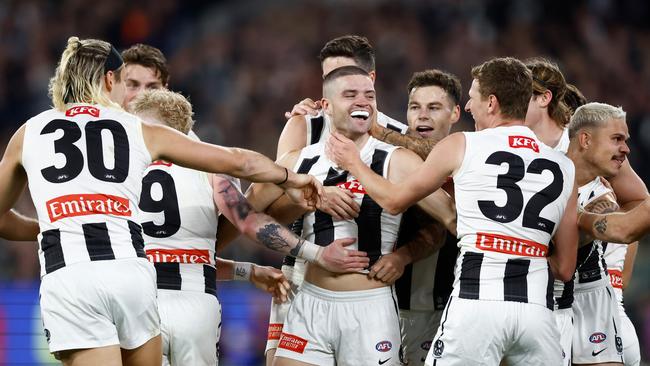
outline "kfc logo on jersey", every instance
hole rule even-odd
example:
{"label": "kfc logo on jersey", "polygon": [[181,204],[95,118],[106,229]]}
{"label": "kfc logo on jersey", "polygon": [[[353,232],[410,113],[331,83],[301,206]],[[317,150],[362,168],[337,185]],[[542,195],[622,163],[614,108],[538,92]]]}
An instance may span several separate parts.
{"label": "kfc logo on jersey", "polygon": [[283,327],[283,323],[270,323],[268,327],[268,335],[267,339],[270,340],[278,340],[280,339]]}
{"label": "kfc logo on jersey", "polygon": [[280,339],[278,347],[302,354],[304,351],[308,342],[308,341],[297,336],[290,334],[286,333],[282,333]]}
{"label": "kfc logo on jersey", "polygon": [[172,163],[164,160],[155,160],[148,166],[164,166],[171,167],[172,165]]}
{"label": "kfc logo on jersey", "polygon": [[391,350],[392,348],[392,343],[389,341],[382,341],[378,343],[377,343],[375,347],[377,351],[382,352],[387,352]]}
{"label": "kfc logo on jersey", "polygon": [[100,111],[99,109],[91,106],[75,106],[66,110],[65,115],[68,117],[73,117],[80,114],[86,114],[90,115],[94,117],[99,117]]}
{"label": "kfc logo on jersey", "polygon": [[146,253],[148,260],[153,263],[178,263],[201,264],[210,264],[210,254],[208,250],[188,249],[148,249]]}
{"label": "kfc logo on jersey", "polygon": [[534,152],[539,153],[539,147],[536,141],[532,138],[524,136],[509,136],[509,146],[513,148],[527,148],[533,150]]}
{"label": "kfc logo on jersey", "polygon": [[597,344],[600,343],[604,342],[606,339],[607,338],[605,334],[601,332],[595,332],[597,333],[593,333],[589,338],[589,342]]}
{"label": "kfc logo on jersey", "polygon": [[353,193],[366,194],[366,192],[364,188],[357,179],[337,184],[339,188],[345,189]]}
{"label": "kfc logo on jersey", "polygon": [[623,287],[622,271],[612,269],[607,269],[610,279],[610,280],[612,287],[622,289]]}
{"label": "kfc logo on jersey", "polygon": [[535,257],[546,257],[548,247],[542,244],[527,240],[503,235],[477,232],[476,247],[482,250],[522,256]]}
{"label": "kfc logo on jersey", "polygon": [[46,202],[46,206],[51,223],[64,218],[98,214],[102,214],[118,216],[131,216],[131,212],[128,199],[127,198],[104,194],[75,194],[57,197]]}

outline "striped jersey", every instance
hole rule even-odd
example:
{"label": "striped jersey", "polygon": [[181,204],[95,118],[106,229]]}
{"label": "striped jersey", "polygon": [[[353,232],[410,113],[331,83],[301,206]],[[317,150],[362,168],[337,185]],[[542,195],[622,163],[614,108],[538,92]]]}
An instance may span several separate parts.
{"label": "striped jersey", "polygon": [[[156,267],[158,289],[164,289],[203,292],[216,295],[216,258],[215,249],[218,218],[216,206],[213,197],[213,188],[209,180],[210,174],[162,161],[155,161],[146,171],[142,181],[142,192],[139,205],[141,211],[140,220],[144,234],[146,256]],[[239,180],[226,176],[222,176],[234,182],[239,190]]]}
{"label": "striped jersey", "polygon": [[[599,240],[593,240],[592,242],[583,246],[578,249],[576,268],[574,279],[574,290],[578,290],[586,287],[592,287],[588,284],[608,278],[607,271],[607,267],[604,258],[604,249],[603,242]],[[594,180],[578,188],[578,205],[583,208],[604,195],[612,191],[601,183],[600,177],[596,177]]]}
{"label": "striped jersey", "polygon": [[464,157],[460,167],[453,177],[457,212],[457,224],[460,252],[457,262],[453,296],[469,299],[526,302],[553,308],[553,278],[546,258],[550,241],[563,215],[573,187],[575,173],[573,163],[563,154],[552,149],[540,142],[532,131],[524,126],[510,126],[486,129],[478,132],[465,132],[466,145]]}
{"label": "striped jersey", "polygon": [[603,242],[604,250],[604,256],[611,285],[615,292],[620,310],[624,311],[623,304],[623,272],[628,245],[624,244],[611,243]]}
{"label": "striped jersey", "polygon": [[[331,124],[330,117],[326,115],[321,111],[317,116],[311,116],[309,115],[305,116],[307,125],[306,146],[308,146],[325,140],[330,135],[330,126]],[[408,125],[402,123],[388,116],[381,112],[377,111],[377,123],[386,128],[393,130],[402,134],[406,134],[408,130]]]}
{"label": "striped jersey", "polygon": [[140,226],[137,222],[138,210],[137,203],[141,188],[142,173],[152,160],[144,142],[140,119],[118,108],[84,104],[69,104],[63,112],[54,109],[48,110],[26,121],[22,157],[22,162],[28,177],[30,193],[36,209],[41,232],[38,237],[41,276],[78,262],[144,257],[143,242]]}
{"label": "striped jersey", "polygon": [[[458,253],[457,238],[447,231],[444,244],[441,248],[429,256],[406,266],[402,275],[395,283],[395,288],[399,309],[404,310],[426,311],[443,310],[453,289],[454,273],[454,266]],[[429,225],[435,221],[415,206],[410,208],[403,214],[401,226],[397,242],[398,248],[416,239],[418,231],[425,225]]]}
{"label": "striped jersey", "polygon": [[[385,211],[368,195],[357,179],[346,171],[335,168],[333,163],[326,157],[324,150],[325,146],[322,142],[302,148],[294,170],[307,173],[314,176],[325,186],[336,186],[354,193],[356,202],[360,205],[359,216],[352,220],[335,220],[329,215],[319,210],[306,214],[302,221],[302,234],[304,238],[318,245],[325,246],[337,239],[352,237],[357,238],[357,242],[348,248],[368,252],[371,267],[381,256],[392,252],[394,248],[402,214],[392,215]],[[396,147],[370,137],[360,152],[361,159],[366,164],[376,173],[387,179],[389,162]]]}

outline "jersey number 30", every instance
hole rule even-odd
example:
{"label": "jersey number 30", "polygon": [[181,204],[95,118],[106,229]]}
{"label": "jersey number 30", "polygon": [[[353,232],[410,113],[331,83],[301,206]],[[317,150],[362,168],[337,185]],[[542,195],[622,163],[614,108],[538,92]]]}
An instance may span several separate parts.
{"label": "jersey number 30", "polygon": [[[508,164],[508,172],[497,176],[497,188],[503,190],[507,196],[507,201],[504,206],[497,206],[495,201],[479,200],[478,204],[481,211],[487,218],[503,223],[511,222],[518,218],[523,210],[522,226],[542,231],[552,234],[555,225],[553,221],[540,217],[541,211],[548,205],[557,199],[562,192],[564,181],[562,171],[557,163],[547,159],[541,158],[533,160],[526,170],[524,160],[519,156],[510,152],[498,151],[488,157],[486,164],[499,166],[504,163]],[[517,183],[523,179],[526,173],[533,174],[540,174],[546,170],[550,171],[553,176],[552,182],[543,189],[532,196],[524,207],[524,199],[522,191]]]}

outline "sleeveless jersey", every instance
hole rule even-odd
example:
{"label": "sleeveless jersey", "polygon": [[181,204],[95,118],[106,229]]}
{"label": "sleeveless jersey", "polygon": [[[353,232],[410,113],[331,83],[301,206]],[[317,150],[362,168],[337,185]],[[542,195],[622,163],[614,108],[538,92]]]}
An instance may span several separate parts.
{"label": "sleeveless jersey", "polygon": [[[391,215],[383,210],[365,191],[356,178],[351,175],[346,171],[336,169],[333,164],[326,156],[324,152],[325,144],[320,143],[304,147],[301,152],[294,170],[303,171],[313,176],[326,186],[335,186],[354,192],[356,201],[360,206],[360,214],[355,220],[335,220],[329,215],[317,210],[304,216],[302,224],[302,233],[304,238],[318,245],[325,246],[336,239],[352,237],[359,240],[348,248],[368,252],[371,267],[381,256],[392,252],[394,248],[402,214]],[[370,137],[360,152],[361,160],[377,173],[387,179],[389,162],[396,147]]]}
{"label": "sleeveless jersey", "polygon": [[461,298],[532,303],[553,308],[553,278],[546,258],[550,239],[554,234],[561,219],[572,191],[575,173],[573,163],[563,154],[553,150],[539,141],[531,130],[524,126],[492,128],[477,132],[465,132],[466,144],[463,162],[454,177],[457,214],[457,223],[460,253],[457,263],[453,295]]}
{"label": "sleeveless jersey", "polygon": [[[330,118],[321,111],[317,116],[313,116],[307,115],[306,118],[307,125],[306,146],[307,146],[324,141],[329,136],[331,123]],[[386,128],[393,130],[402,134],[406,134],[408,130],[408,125],[402,123],[389,117],[381,112],[377,111],[377,123]]]}
{"label": "sleeveless jersey", "polygon": [[144,232],[145,248],[148,259],[153,262],[157,273],[157,283],[159,289],[183,290],[216,294],[215,246],[217,227],[217,210],[213,200],[213,189],[209,181],[209,174],[161,161],[156,161],[148,168],[142,181],[142,192],[139,204],[141,212],[140,221]]}
{"label": "sleeveless jersey", "polygon": [[36,209],[41,232],[38,237],[39,244],[39,258],[42,276],[66,266],[81,262],[139,257],[144,257],[143,242],[140,226],[137,222],[138,209],[137,204],[141,188],[142,174],[152,160],[144,142],[140,119],[117,108],[83,104],[70,104],[64,112],[51,109],[32,118],[26,122],[22,155],[22,163],[27,173],[30,193]]}
{"label": "sleeveless jersey", "polygon": [[[605,263],[603,242],[599,240],[593,240],[592,242],[583,246],[578,249],[576,268],[576,272],[574,278],[574,289],[579,289],[590,283],[607,278],[607,267]],[[596,177],[594,180],[578,188],[578,205],[583,208],[592,202],[611,191],[601,183],[600,178]]]}
{"label": "sleeveless jersey", "polygon": [[568,128],[564,128],[563,132],[559,141],[555,147],[553,149],[557,151],[561,152],[565,154],[567,153],[570,142],[570,140],[568,134]]}
{"label": "sleeveless jersey", "polygon": [[604,256],[611,285],[615,292],[620,310],[624,310],[623,295],[623,272],[628,245],[624,244],[610,243],[603,243],[604,249]]}

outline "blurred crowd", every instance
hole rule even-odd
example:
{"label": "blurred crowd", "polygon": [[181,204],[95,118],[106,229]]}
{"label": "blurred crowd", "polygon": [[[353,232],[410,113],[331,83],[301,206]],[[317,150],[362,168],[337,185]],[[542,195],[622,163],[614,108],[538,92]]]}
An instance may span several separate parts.
{"label": "blurred crowd", "polygon": [[[283,114],[304,97],[320,98],[321,73],[317,55],[324,43],[334,37],[350,33],[366,35],[377,51],[378,103],[382,111],[394,118],[404,120],[406,103],[406,84],[414,71],[437,67],[457,74],[463,82],[465,94],[469,86],[471,67],[493,56],[512,56],[522,58],[545,56],[558,62],[568,81],[578,86],[589,100],[623,106],[627,113],[631,136],[631,164],[647,184],[650,180],[650,167],[643,161],[650,151],[650,25],[650,1],[592,0],[588,1],[484,0],[323,1],[263,0],[221,1],[181,0],[118,0],[98,2],[79,0],[2,0],[0,4],[0,144],[4,146],[13,133],[25,120],[50,106],[46,87],[68,36],[109,40],[120,50],[140,41],[160,48],[168,58],[171,73],[170,88],[187,95],[195,106],[196,131],[204,140],[225,145],[247,147],[274,157],[276,142],[285,121]],[[0,278],[32,279],[39,277],[35,244],[1,243],[0,248]],[[278,265],[277,257],[245,243],[229,254]],[[21,212],[34,215],[29,199],[24,198],[17,205]],[[455,129],[473,129],[472,117],[466,114]],[[645,261],[642,248],[639,261]]]}

